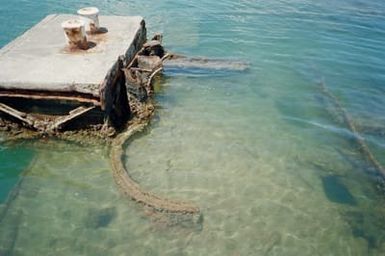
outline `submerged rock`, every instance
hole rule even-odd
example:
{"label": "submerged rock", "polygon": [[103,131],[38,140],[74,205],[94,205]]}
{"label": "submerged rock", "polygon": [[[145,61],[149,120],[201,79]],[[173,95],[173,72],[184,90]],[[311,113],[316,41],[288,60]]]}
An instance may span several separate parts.
{"label": "submerged rock", "polygon": [[367,243],[368,250],[379,248],[380,244],[384,242],[383,232],[385,223],[381,213],[378,215],[374,214],[370,211],[368,212],[364,212],[366,211],[361,209],[356,211],[345,211],[342,215],[351,228],[352,235],[356,238],[360,238]]}
{"label": "submerged rock", "polygon": [[117,214],[116,208],[114,207],[108,207],[110,208],[96,209],[89,209],[85,223],[87,228],[94,228],[94,229],[106,227],[110,224]]}

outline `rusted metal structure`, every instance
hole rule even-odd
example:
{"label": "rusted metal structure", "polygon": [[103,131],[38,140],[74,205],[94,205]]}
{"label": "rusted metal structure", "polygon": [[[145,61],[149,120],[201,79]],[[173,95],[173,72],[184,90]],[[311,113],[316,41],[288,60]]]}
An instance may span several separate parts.
{"label": "rusted metal structure", "polygon": [[203,216],[199,207],[193,203],[177,201],[163,198],[143,189],[131,177],[124,163],[124,150],[133,135],[143,130],[149,123],[154,111],[151,97],[153,93],[153,79],[165,66],[182,69],[194,69],[199,68],[215,70],[244,71],[248,66],[245,62],[222,60],[212,60],[204,58],[190,58],[165,52],[162,46],[162,36],[158,34],[147,42],[145,23],[141,17],[99,16],[98,8],[83,8],[77,12],[81,17],[70,15],[50,15],[17,39],[0,50],[0,118],[6,118],[20,123],[25,127],[38,131],[38,134],[50,134],[62,130],[86,128],[94,125],[102,128],[125,128],[111,141],[111,161],[114,180],[123,194],[151,209],[152,214],[166,213],[175,220],[202,225]]}
{"label": "rusted metal structure", "polygon": [[[49,15],[38,24],[0,50],[0,117],[21,123],[25,127],[44,133],[48,133],[63,129],[72,129],[92,125],[106,125],[116,128],[123,126],[130,117],[131,113],[125,86],[126,81],[123,69],[131,63],[146,41],[146,30],[144,20],[140,17],[100,16],[100,27],[96,31],[94,25],[92,31],[86,31],[86,40],[80,34],[81,40],[77,40],[77,33],[84,33],[83,22],[72,15]],[[64,42],[63,28],[65,31],[68,43]]]}
{"label": "rusted metal structure", "polygon": [[[199,208],[192,203],[175,201],[159,197],[141,188],[130,176],[124,164],[124,148],[126,143],[134,133],[138,132],[149,123],[154,110],[150,97],[153,93],[152,79],[163,69],[163,61],[170,56],[165,53],[161,43],[161,36],[157,35],[149,41],[146,40],[146,31],[144,21],[139,17],[100,17],[101,24],[107,24],[107,28],[99,27],[96,31],[99,21],[91,20],[87,35],[85,35],[85,21],[66,15],[51,15],[15,41],[0,51],[0,65],[5,68],[0,71],[0,112],[5,116],[21,123],[26,127],[45,133],[53,132],[66,128],[97,123],[116,128],[128,127],[125,131],[116,136],[111,145],[112,170],[115,181],[123,193],[132,199],[155,211],[186,216],[180,220],[187,221],[198,221],[202,219]],[[49,31],[60,37],[60,41],[46,36]],[[67,43],[64,43],[60,24],[64,31]],[[23,73],[16,77],[15,69]],[[33,52],[33,46],[39,50],[37,54]],[[129,126],[125,125],[130,118]]]}

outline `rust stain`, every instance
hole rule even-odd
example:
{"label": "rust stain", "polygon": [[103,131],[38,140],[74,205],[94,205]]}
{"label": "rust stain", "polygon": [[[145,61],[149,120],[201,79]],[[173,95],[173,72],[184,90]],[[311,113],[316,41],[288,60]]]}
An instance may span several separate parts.
{"label": "rust stain", "polygon": [[67,28],[65,29],[65,33],[67,36],[68,40],[69,48],[74,48],[72,49],[78,48],[83,50],[87,50],[88,49],[88,45],[86,36],[83,36],[82,29],[80,28]]}
{"label": "rust stain", "polygon": [[73,55],[79,54],[83,55],[84,54],[90,54],[100,52],[102,51],[100,47],[97,47],[104,43],[108,41],[108,32],[107,28],[101,27],[98,31],[94,32],[87,32],[87,47],[83,47],[79,48],[79,47],[68,46],[68,45],[63,48],[60,52],[60,53],[67,54],[75,54]]}

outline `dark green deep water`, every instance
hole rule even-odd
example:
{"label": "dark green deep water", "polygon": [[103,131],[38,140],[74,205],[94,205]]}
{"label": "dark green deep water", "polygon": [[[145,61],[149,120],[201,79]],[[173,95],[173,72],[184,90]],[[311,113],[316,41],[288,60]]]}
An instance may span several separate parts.
{"label": "dark green deep water", "polygon": [[0,195],[0,202],[5,203],[9,193],[12,189],[18,182],[20,177],[25,169],[27,169],[29,165],[33,160],[34,155],[31,149],[19,146],[12,147],[1,147],[0,150],[1,154],[0,155],[0,180],[1,184]]}
{"label": "dark green deep water", "polygon": [[73,13],[80,7],[91,4],[99,7],[103,15],[144,15],[150,34],[159,31],[163,33],[166,47],[172,51],[187,55],[243,60],[251,64],[246,72],[208,72],[204,70],[165,70],[164,78],[156,88],[157,114],[147,132],[133,141],[127,149],[127,166],[133,178],[149,190],[167,197],[194,201],[203,209],[204,221],[201,229],[164,225],[148,218],[141,207],[120,195],[112,179],[108,151],[105,146],[81,146],[58,141],[24,142],[13,145],[1,143],[5,135],[0,135],[0,210],[6,209],[4,201],[17,183],[18,192],[0,218],[0,255],[385,255],[385,193],[378,185],[373,166],[363,156],[354,138],[334,104],[322,91],[319,85],[322,81],[346,110],[378,161],[385,166],[385,74],[385,2],[378,0],[340,0],[312,1],[308,0],[238,1],[117,1],[113,0],[81,1],[10,1],[0,0],[0,46],[4,46],[49,13]]}

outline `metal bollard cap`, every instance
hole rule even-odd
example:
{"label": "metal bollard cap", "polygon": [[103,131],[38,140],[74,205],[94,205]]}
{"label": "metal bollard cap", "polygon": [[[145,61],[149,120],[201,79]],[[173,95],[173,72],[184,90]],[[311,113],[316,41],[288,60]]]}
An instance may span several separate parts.
{"label": "metal bollard cap", "polygon": [[79,28],[83,26],[85,26],[85,22],[83,20],[77,19],[69,19],[71,20],[67,20],[61,23],[62,28],[65,29],[70,29]]}
{"label": "metal bollard cap", "polygon": [[86,7],[79,9],[77,12],[79,15],[84,16],[96,15],[99,14],[99,9],[96,7]]}

